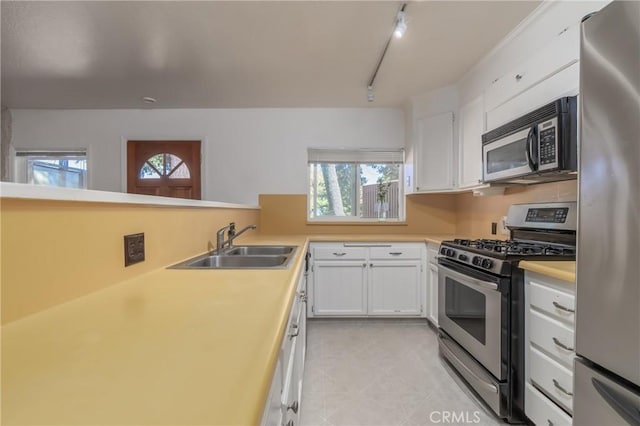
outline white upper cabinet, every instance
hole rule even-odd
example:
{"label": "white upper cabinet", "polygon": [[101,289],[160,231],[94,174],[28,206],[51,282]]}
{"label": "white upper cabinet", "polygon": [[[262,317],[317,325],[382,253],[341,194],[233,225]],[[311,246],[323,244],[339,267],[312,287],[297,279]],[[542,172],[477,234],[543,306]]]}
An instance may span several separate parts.
{"label": "white upper cabinet", "polygon": [[481,183],[482,177],[482,134],[484,131],[484,112],[483,97],[480,96],[461,107],[459,115],[459,146],[458,144],[459,161],[458,176],[459,188],[473,187]]}
{"label": "white upper cabinet", "polygon": [[487,129],[493,129],[536,108],[546,104],[560,97],[577,94],[579,83],[578,67],[579,55],[579,24],[574,24],[566,29],[544,46],[532,52],[529,58],[497,79],[485,92],[485,103],[487,114]]}
{"label": "white upper cabinet", "polygon": [[447,112],[442,114],[416,119],[415,126],[416,143],[415,150],[415,190],[419,192],[443,190],[451,190],[454,186],[453,141],[453,112]]}

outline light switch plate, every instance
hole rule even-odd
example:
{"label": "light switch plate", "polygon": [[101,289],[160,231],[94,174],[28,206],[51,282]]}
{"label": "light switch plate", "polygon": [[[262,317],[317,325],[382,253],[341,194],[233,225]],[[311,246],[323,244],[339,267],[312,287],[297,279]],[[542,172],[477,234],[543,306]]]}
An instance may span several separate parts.
{"label": "light switch plate", "polygon": [[145,260],[145,252],[144,233],[137,233],[139,234],[124,235],[124,253],[125,267],[137,263],[141,262]]}
{"label": "light switch plate", "polygon": [[499,227],[499,232],[504,235],[509,235],[509,230],[506,225],[507,217],[508,216],[503,216],[500,220],[498,225]]}

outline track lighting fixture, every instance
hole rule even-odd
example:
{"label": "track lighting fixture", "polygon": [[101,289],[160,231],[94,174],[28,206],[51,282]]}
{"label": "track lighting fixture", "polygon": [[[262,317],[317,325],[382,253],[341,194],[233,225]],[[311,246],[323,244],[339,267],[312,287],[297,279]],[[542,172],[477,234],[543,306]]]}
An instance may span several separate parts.
{"label": "track lighting fixture", "polygon": [[393,35],[397,38],[402,38],[407,29],[406,19],[404,11],[400,10],[398,13],[395,30],[394,31]]}
{"label": "track lighting fixture", "polygon": [[391,42],[393,38],[402,38],[407,29],[406,17],[405,10],[408,3],[402,3],[396,19],[392,34],[389,37],[374,71],[367,86],[367,98],[368,102],[372,102],[376,99],[373,90],[375,80],[378,72]]}

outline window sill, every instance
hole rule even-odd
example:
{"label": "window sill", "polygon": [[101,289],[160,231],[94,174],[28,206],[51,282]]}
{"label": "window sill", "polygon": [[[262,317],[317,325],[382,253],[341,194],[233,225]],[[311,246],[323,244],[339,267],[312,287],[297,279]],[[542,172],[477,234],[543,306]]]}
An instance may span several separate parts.
{"label": "window sill", "polygon": [[334,226],[406,226],[409,224],[405,221],[380,221],[376,220],[368,221],[315,221],[307,220],[306,225]]}

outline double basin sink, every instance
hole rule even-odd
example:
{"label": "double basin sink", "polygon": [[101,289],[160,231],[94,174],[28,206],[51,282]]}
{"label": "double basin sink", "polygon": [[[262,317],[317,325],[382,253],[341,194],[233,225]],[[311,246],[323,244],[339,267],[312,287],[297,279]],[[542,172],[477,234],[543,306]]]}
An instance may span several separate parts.
{"label": "double basin sink", "polygon": [[287,269],[296,252],[296,246],[257,246],[235,246],[221,250],[220,252],[209,253],[193,258],[170,267],[170,269]]}

